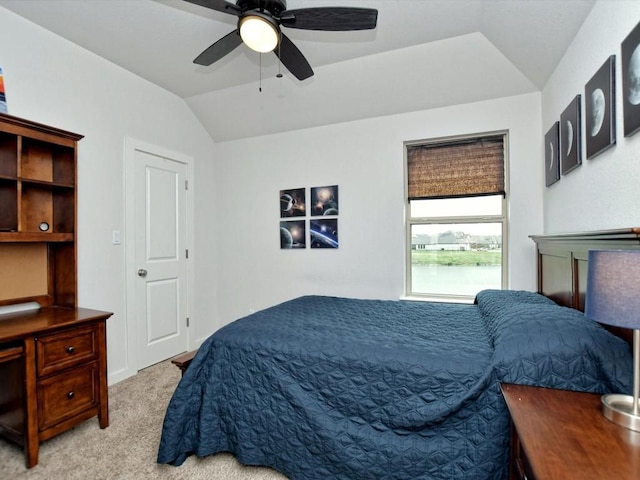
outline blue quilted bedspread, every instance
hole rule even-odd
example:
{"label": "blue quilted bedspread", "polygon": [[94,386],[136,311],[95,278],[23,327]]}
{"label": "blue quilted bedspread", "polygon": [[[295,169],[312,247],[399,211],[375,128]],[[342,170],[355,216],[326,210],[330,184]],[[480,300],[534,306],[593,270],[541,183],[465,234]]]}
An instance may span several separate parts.
{"label": "blue quilted bedspread", "polygon": [[630,392],[632,362],[629,346],[574,310],[561,307],[534,293],[490,290],[479,293],[476,306],[402,301],[362,300],[313,296],[301,297],[233,322],[212,335],[201,347],[173,395],[165,417],[157,462],[181,465],[189,454],[204,456],[219,452],[232,452],[243,464],[272,466],[292,479],[506,479],[510,420],[498,386],[501,381],[597,392]]}

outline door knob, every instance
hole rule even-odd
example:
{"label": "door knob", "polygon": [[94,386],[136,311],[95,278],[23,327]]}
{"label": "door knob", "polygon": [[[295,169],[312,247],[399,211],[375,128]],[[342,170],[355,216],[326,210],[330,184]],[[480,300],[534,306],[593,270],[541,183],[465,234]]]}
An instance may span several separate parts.
{"label": "door knob", "polygon": [[146,277],[148,272],[144,269],[139,269],[138,272],[137,272],[140,277]]}

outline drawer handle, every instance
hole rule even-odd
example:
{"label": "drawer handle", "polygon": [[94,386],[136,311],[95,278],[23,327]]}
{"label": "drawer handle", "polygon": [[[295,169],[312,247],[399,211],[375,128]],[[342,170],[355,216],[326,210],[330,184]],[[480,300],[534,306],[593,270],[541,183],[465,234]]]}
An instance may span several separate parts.
{"label": "drawer handle", "polygon": [[69,400],[74,398],[75,397],[75,393],[72,391],[71,391],[67,393],[67,397]]}
{"label": "drawer handle", "polygon": [[75,352],[75,348],[72,346],[70,346],[66,349],[67,353],[72,354]]}

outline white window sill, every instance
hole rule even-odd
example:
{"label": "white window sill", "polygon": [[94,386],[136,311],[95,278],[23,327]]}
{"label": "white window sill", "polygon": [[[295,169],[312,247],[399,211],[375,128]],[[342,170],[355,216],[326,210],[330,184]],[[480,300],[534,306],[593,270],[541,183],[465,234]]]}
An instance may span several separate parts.
{"label": "white window sill", "polygon": [[400,297],[400,300],[442,303],[470,304],[473,304],[475,297],[464,297],[429,295],[423,296],[404,296]]}

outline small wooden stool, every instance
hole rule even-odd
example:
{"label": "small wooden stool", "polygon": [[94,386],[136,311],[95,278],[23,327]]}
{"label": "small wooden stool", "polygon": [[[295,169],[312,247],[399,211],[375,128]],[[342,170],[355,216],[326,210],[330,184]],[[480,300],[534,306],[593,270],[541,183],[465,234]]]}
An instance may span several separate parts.
{"label": "small wooden stool", "polygon": [[177,356],[172,359],[171,363],[177,366],[180,370],[182,375],[184,375],[184,373],[190,364],[194,357],[197,351],[191,351]]}

